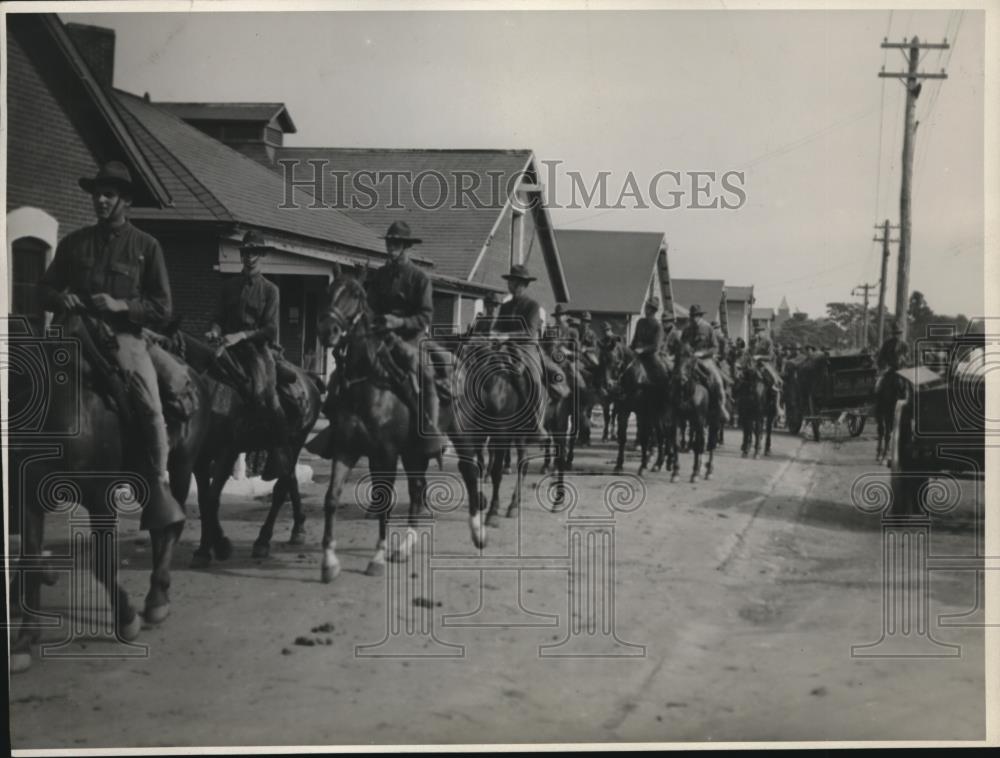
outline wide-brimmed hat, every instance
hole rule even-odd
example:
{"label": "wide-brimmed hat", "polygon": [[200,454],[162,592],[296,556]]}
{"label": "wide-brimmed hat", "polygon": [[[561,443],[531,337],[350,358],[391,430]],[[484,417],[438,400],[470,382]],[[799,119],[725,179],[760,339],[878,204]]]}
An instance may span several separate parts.
{"label": "wide-brimmed hat", "polygon": [[508,274],[503,275],[502,278],[509,280],[511,279],[520,280],[526,282],[531,282],[536,280],[536,277],[531,276],[526,266],[519,264],[515,264],[511,268]]}
{"label": "wide-brimmed hat", "polygon": [[583,322],[588,322],[592,321],[592,314],[588,311],[584,311],[579,318]]}
{"label": "wide-brimmed hat", "polygon": [[393,239],[410,243],[411,244],[421,244],[423,240],[412,235],[410,227],[406,222],[400,221],[394,221],[389,227],[387,233],[381,238],[386,239]]}
{"label": "wide-brimmed hat", "polygon": [[700,305],[695,304],[690,306],[689,311],[689,316],[692,318],[705,314],[704,310],[702,309]]}
{"label": "wide-brimmed hat", "polygon": [[605,324],[603,331],[606,333],[610,332],[613,333],[613,327],[609,324]]}
{"label": "wide-brimmed hat", "polygon": [[133,184],[131,174],[128,168],[122,163],[118,161],[111,161],[102,165],[94,178],[83,177],[78,180],[78,184],[85,192],[92,193],[98,184],[108,184],[114,186],[120,190],[133,191]]}
{"label": "wide-brimmed hat", "polygon": [[562,303],[556,303],[555,307],[553,312],[555,316],[565,315],[566,311]]}
{"label": "wide-brimmed hat", "polygon": [[266,255],[268,244],[262,234],[254,230],[251,230],[246,232],[240,243],[240,251],[253,250]]}
{"label": "wide-brimmed hat", "polygon": [[659,300],[655,296],[647,299],[645,303],[645,309],[651,309],[658,310],[660,306]]}

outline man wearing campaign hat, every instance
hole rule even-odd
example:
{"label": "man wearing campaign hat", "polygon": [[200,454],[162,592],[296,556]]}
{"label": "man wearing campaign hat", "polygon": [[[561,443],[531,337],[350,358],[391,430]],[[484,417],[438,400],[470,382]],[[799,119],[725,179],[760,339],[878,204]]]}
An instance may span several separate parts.
{"label": "man wearing campaign hat", "polygon": [[876,361],[877,367],[880,373],[876,383],[875,391],[877,393],[886,374],[897,371],[901,368],[906,366],[909,358],[909,348],[906,342],[901,339],[902,330],[897,322],[893,322],[890,327],[890,336],[885,340],[880,348]]}
{"label": "man wearing campaign hat", "polygon": [[672,360],[676,357],[681,345],[680,329],[676,328],[676,318],[672,312],[665,310],[661,316],[661,320],[663,332],[663,337],[661,343],[661,351]]}
{"label": "man wearing campaign hat", "polygon": [[592,318],[590,311],[585,311],[581,314],[578,329],[579,341],[582,350],[597,349],[598,345],[598,340],[591,328]]}
{"label": "man wearing campaign hat", "polygon": [[91,196],[97,223],[72,232],[60,241],[53,259],[38,284],[39,300],[45,309],[54,312],[58,324],[74,310],[93,314],[98,331],[107,337],[106,344],[126,378],[126,387],[144,438],[145,454],[142,468],[150,483],[150,497],[142,513],[141,528],[155,530],[183,520],[183,511],[169,492],[168,460],[169,446],[157,376],[173,369],[163,350],[156,348],[160,365],[154,364],[153,350],[141,333],[144,328],[161,328],[171,316],[172,301],[163,252],[157,239],[131,225],[127,218],[134,190],[130,172],[124,164],[114,161],[102,165],[94,177],[81,178],[78,185]]}
{"label": "man wearing campaign hat", "polygon": [[[543,333],[543,324],[540,305],[526,293],[528,286],[535,279],[523,264],[515,264],[503,277],[507,282],[512,298],[500,306],[494,326],[494,332],[519,337],[527,343],[518,352],[522,359],[520,380],[524,383],[521,388],[526,402],[532,397],[543,398],[546,388],[556,396],[565,397],[570,391],[564,374],[539,347],[538,342]],[[546,436],[544,425],[545,403],[540,401],[533,410],[535,414],[535,434],[542,438]]]}
{"label": "man wearing campaign hat", "polygon": [[722,399],[725,391],[725,384],[716,361],[718,346],[715,333],[711,326],[704,318],[705,312],[698,304],[689,307],[690,321],[683,331],[681,338],[683,343],[689,346],[698,359],[698,364],[706,378],[709,390],[718,401],[721,412],[723,423],[729,423],[729,414]]}
{"label": "man wearing campaign hat", "polygon": [[782,384],[780,376],[773,365],[774,357],[773,345],[767,334],[766,326],[758,323],[755,327],[755,336],[752,350],[754,363],[763,372],[766,382],[776,389],[780,389]]}
{"label": "man wearing campaign hat", "polygon": [[270,348],[277,344],[279,312],[279,287],[262,275],[262,259],[267,253],[267,242],[259,232],[250,229],[242,238],[240,252],[243,267],[240,275],[228,279],[223,283],[211,326],[205,337],[220,344],[239,365],[250,379],[250,395],[255,408],[268,416],[275,443],[269,452],[262,478],[267,482],[290,471],[292,466],[288,423],[277,392],[277,366]]}
{"label": "man wearing campaign hat", "polygon": [[663,328],[656,315],[660,305],[659,301],[655,296],[651,296],[645,303],[645,315],[637,322],[633,338],[629,347],[634,353],[646,371],[650,384],[665,384],[668,378],[665,364],[660,354],[663,337]]}
{"label": "man wearing campaign hat", "polygon": [[[419,436],[423,453],[432,457],[440,455],[446,442],[438,427],[439,398],[437,392],[434,366],[447,366],[447,357],[426,335],[433,318],[432,284],[429,277],[409,259],[408,249],[423,241],[412,234],[408,223],[395,220],[383,236],[389,261],[368,278],[367,284],[368,302],[376,314],[375,328],[385,334],[392,344],[392,354],[408,369],[412,384],[409,388],[402,388],[413,411],[421,413]],[[421,343],[431,360],[420,360]]]}

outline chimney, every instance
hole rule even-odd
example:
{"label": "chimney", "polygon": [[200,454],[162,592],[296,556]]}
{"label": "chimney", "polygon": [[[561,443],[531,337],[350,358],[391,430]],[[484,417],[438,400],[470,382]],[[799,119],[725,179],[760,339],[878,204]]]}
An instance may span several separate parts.
{"label": "chimney", "polygon": [[100,85],[109,88],[113,86],[115,46],[115,33],[112,29],[75,23],[66,23],[65,28],[76,48],[83,58],[91,72]]}

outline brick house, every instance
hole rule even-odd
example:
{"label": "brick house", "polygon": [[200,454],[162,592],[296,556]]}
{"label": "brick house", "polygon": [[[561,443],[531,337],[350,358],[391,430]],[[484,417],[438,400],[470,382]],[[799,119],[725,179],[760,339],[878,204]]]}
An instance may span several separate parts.
{"label": "brick house", "polygon": [[639,232],[559,229],[555,234],[572,297],[569,302],[569,313],[577,316],[588,310],[593,318],[592,329],[602,335],[605,323],[628,341],[633,335],[636,322],[644,313],[644,304],[650,295],[656,295],[660,302],[660,313],[665,308],[675,308],[667,255],[667,245],[662,232]]}

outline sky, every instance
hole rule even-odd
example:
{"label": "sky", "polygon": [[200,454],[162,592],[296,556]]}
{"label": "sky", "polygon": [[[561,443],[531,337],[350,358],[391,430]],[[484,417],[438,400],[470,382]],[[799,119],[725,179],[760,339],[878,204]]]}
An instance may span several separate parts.
{"label": "sky", "polygon": [[[776,308],[784,295],[792,308],[821,316],[828,301],[850,301],[855,285],[878,282],[881,247],[872,241],[875,221],[898,223],[904,85],[877,72],[906,70],[901,51],[880,49],[883,37],[955,41],[951,51],[927,50],[920,69],[931,73],[947,67],[948,80],[927,80],[918,99],[910,283],[938,313],[983,313],[984,16],[983,11],[668,11],[211,13],[62,14],[62,19],[116,29],[116,87],[161,101],[284,101],[299,131],[285,140],[291,146],[532,149],[539,161],[559,161],[554,177],[542,175],[549,196],[566,205],[575,171],[588,186],[604,171],[613,202],[631,173],[645,196],[651,178],[661,171],[744,171],[745,204],[736,209],[695,209],[689,182],[680,209],[636,208],[634,196],[617,208],[552,208],[556,228],[662,231],[668,240],[671,275],[680,278],[721,278],[731,285],[754,285],[758,306]],[[896,257],[892,246],[886,304],[894,303]],[[659,195],[676,188],[666,180]]]}

